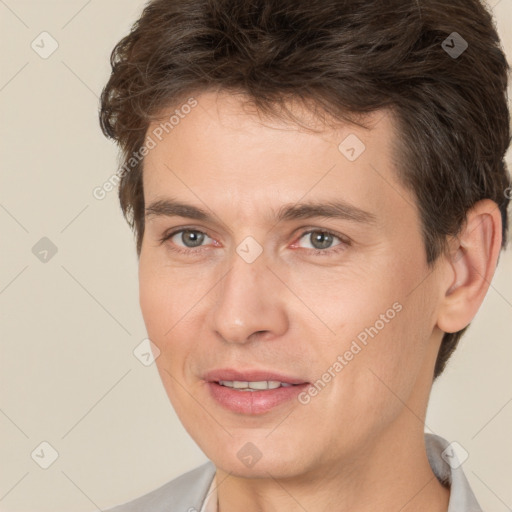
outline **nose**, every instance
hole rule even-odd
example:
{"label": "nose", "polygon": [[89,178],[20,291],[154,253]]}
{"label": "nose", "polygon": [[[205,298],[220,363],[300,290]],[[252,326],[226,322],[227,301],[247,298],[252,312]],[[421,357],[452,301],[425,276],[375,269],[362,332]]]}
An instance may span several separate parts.
{"label": "nose", "polygon": [[230,269],[215,288],[215,299],[212,315],[213,328],[221,339],[229,343],[243,344],[255,339],[267,339],[282,336],[288,328],[288,319],[285,307],[286,296],[283,285],[268,266],[263,252],[254,262],[248,263],[235,252],[232,259]]}

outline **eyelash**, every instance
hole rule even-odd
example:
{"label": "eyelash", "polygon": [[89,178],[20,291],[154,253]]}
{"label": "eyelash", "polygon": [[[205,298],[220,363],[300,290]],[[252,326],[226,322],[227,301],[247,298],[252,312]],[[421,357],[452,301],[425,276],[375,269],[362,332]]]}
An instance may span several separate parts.
{"label": "eyelash", "polygon": [[[301,239],[306,235],[313,233],[318,233],[327,234],[339,239],[341,243],[332,248],[324,249],[304,249],[310,254],[317,256],[332,255],[340,252],[346,248],[346,247],[351,245],[350,240],[342,236],[330,231],[314,228],[316,229],[310,229],[301,233],[297,240]],[[162,244],[177,234],[186,231],[190,231],[202,234],[208,236],[205,232],[191,228],[181,228],[165,234],[159,240],[160,244]],[[169,249],[177,253],[182,254],[200,253],[208,247],[206,246],[201,246],[197,248],[193,248],[185,249],[175,245],[169,245]]]}

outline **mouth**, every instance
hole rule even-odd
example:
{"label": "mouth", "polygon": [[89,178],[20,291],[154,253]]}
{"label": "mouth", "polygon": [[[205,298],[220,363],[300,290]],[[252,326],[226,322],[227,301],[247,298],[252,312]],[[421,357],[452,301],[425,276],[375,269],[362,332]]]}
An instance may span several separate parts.
{"label": "mouth", "polygon": [[203,377],[207,384],[209,395],[217,404],[230,411],[246,415],[261,415],[295,399],[299,393],[310,385],[302,379],[269,371],[242,371],[231,369],[223,369],[210,372]]}
{"label": "mouth", "polygon": [[239,391],[261,391],[271,389],[276,389],[280,387],[289,387],[299,385],[297,384],[292,384],[288,382],[272,381],[218,381],[217,384]]}
{"label": "mouth", "polygon": [[208,382],[214,382],[223,386],[242,390],[247,389],[258,390],[275,389],[279,387],[286,387],[309,383],[301,378],[283,374],[269,370],[239,370],[231,368],[208,371],[202,378]]}

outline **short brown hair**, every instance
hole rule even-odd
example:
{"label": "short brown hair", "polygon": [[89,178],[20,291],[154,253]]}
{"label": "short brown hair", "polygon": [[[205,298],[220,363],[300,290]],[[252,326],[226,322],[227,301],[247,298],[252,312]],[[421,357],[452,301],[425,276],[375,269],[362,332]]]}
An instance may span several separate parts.
{"label": "short brown hair", "polygon": [[[289,98],[315,104],[315,115],[324,113],[346,121],[382,109],[391,109],[397,120],[398,174],[402,182],[414,192],[421,217],[427,261],[431,266],[446,247],[447,238],[461,232],[468,210],[483,197],[494,200],[500,208],[503,228],[502,247],[506,247],[510,182],[504,159],[510,140],[509,115],[506,93],[509,68],[490,14],[479,0],[150,0],[129,34],[116,45],[111,56],[112,73],[101,97],[100,124],[105,135],[116,140],[122,150],[124,168],[118,188],[123,214],[136,233],[139,256],[144,232],[143,159],[135,160],[127,173],[127,164],[143,145],[149,125],[166,107],[177,106],[188,96],[208,90],[229,90],[244,93],[261,112],[283,117]],[[465,330],[444,335],[433,375],[438,377]],[[449,48],[464,50],[459,56]]]}

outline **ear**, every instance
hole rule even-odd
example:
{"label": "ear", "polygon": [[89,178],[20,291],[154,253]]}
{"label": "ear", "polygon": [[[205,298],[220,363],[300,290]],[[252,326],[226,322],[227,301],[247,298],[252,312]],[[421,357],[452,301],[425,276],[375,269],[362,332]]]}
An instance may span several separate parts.
{"label": "ear", "polygon": [[501,215],[498,205],[493,201],[487,199],[477,202],[466,216],[466,224],[459,236],[450,243],[450,254],[446,256],[447,277],[444,283],[444,296],[439,310],[437,326],[446,333],[452,333],[461,330],[469,324],[476,314],[484,299],[495,271],[502,242],[502,222]]}

